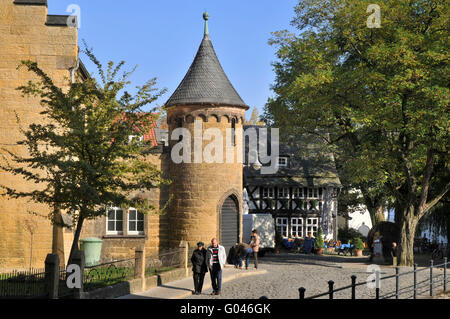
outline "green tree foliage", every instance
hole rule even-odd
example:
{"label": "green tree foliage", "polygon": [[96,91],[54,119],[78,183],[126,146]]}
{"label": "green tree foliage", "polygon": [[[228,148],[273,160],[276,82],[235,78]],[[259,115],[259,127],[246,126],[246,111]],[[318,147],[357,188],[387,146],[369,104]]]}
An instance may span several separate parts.
{"label": "green tree foliage", "polygon": [[364,250],[364,244],[361,238],[357,237],[351,240],[351,244],[355,246],[353,247],[357,250]]}
{"label": "green tree foliage", "polygon": [[292,23],[298,30],[297,35],[283,31],[274,33],[271,43],[278,46],[277,60],[274,64],[276,80],[273,86],[276,96],[267,102],[264,118],[269,122],[297,133],[317,134],[333,146],[347,179],[375,204],[384,202],[391,197],[394,203],[397,223],[401,229],[402,237],[399,247],[399,261],[401,265],[413,265],[413,239],[418,221],[449,191],[449,179],[440,178],[443,167],[448,171],[450,74],[448,65],[449,31],[449,2],[444,0],[389,0],[378,3],[381,9],[381,28],[369,28],[367,8],[374,1],[366,0],[303,0],[295,8],[295,16]]}
{"label": "green tree foliage", "polygon": [[315,238],[315,248],[319,249],[324,248],[323,231],[321,227],[319,227],[317,232],[317,236]]}
{"label": "green tree foliage", "polygon": [[139,137],[130,141],[129,136],[142,136],[155,119],[151,113],[143,112],[142,108],[154,102],[165,90],[159,91],[154,88],[157,79],[152,79],[137,89],[137,94],[131,95],[128,91],[130,71],[118,76],[125,62],[116,65],[111,61],[105,70],[88,47],[84,53],[96,64],[99,75],[99,81],[92,77],[80,82],[72,83],[68,80],[68,90],[57,87],[49,76],[36,63],[28,61],[22,62],[22,66],[37,76],[37,80],[19,88],[24,96],[34,96],[40,98],[42,107],[41,115],[45,121],[38,120],[39,124],[32,124],[23,131],[25,138],[17,143],[28,150],[29,156],[20,156],[8,151],[11,159],[3,169],[36,184],[36,188],[28,192],[19,191],[13,187],[1,186],[11,198],[29,198],[35,202],[45,204],[53,210],[48,217],[54,223],[58,212],[63,211],[72,217],[75,231],[71,254],[77,249],[83,222],[106,214],[107,206],[135,207],[142,213],[156,212],[155,207],[141,194],[145,191],[167,184],[157,167],[145,160],[144,152],[147,146],[139,142]]}

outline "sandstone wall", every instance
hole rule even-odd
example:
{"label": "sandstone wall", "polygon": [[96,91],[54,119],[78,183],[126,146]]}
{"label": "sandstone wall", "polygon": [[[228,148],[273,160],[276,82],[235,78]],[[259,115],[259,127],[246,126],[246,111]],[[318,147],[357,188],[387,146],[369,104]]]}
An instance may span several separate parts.
{"label": "sandstone wall", "polygon": [[[26,155],[26,150],[18,146],[16,142],[23,138],[16,120],[16,112],[20,119],[21,125],[25,129],[29,124],[42,121],[41,107],[38,99],[28,98],[23,98],[16,88],[36,78],[24,68],[16,69],[22,60],[31,60],[37,62],[42,69],[50,75],[57,85],[62,86],[67,84],[65,77],[69,78],[70,74],[69,69],[75,66],[78,53],[78,40],[77,29],[73,27],[50,25],[46,25],[47,19],[47,5],[15,5],[13,0],[0,0],[0,147],[5,148],[20,155]],[[26,211],[34,211],[43,216],[48,215],[49,209],[26,200],[13,200],[0,196],[0,269],[17,269],[29,267],[30,257],[31,236],[24,227],[24,219],[31,219],[36,225],[36,232],[33,237],[33,254],[32,267],[43,268],[46,254],[51,253],[52,237],[52,228],[50,222],[43,217],[33,217]],[[17,187],[23,190],[29,190],[34,189],[35,185],[26,182],[20,177],[0,172],[0,184]],[[3,156],[5,151],[0,151]]]}

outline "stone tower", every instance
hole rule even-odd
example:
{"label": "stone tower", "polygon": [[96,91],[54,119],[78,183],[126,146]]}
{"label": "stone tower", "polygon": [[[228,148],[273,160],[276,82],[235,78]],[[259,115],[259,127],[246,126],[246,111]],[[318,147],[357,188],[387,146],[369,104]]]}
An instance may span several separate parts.
{"label": "stone tower", "polygon": [[[169,128],[170,148],[174,155],[174,146],[181,143],[192,150],[188,161],[177,163],[172,156],[169,160],[171,185],[170,190],[171,199],[169,208],[170,230],[170,246],[176,246],[183,240],[188,241],[191,248],[199,241],[204,241],[207,245],[214,236],[227,248],[242,240],[242,206],[243,172],[242,161],[238,160],[238,152],[243,152],[238,132],[242,129],[246,111],[249,107],[245,104],[228,79],[216,55],[209,36],[208,25],[209,16],[206,12],[203,16],[205,21],[205,29],[204,36],[194,60],[186,75],[166,104]],[[218,138],[222,139],[223,145],[209,154],[218,155],[213,161],[202,156],[210,143]],[[178,128],[187,129],[190,134],[173,140],[173,131]],[[219,159],[223,149],[223,162]],[[225,142],[228,133],[230,143]],[[214,131],[214,137],[207,135]],[[186,149],[182,149],[181,154],[185,154]]]}

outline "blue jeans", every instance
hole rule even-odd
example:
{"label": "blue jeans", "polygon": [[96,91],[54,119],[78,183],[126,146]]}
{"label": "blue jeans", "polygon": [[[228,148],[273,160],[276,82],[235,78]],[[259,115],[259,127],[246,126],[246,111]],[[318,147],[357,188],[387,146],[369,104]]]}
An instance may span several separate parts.
{"label": "blue jeans", "polygon": [[[245,252],[245,256],[244,258],[246,259],[245,264],[246,268],[248,268],[248,264],[250,256],[253,252],[253,249],[252,248],[248,248],[248,250],[247,248]],[[241,266],[242,264],[242,258],[241,260]]]}
{"label": "blue jeans", "polygon": [[221,291],[222,275],[222,270],[220,266],[220,264],[216,263],[218,264],[213,264],[213,265],[210,272],[211,279],[213,291],[218,292],[216,291]]}

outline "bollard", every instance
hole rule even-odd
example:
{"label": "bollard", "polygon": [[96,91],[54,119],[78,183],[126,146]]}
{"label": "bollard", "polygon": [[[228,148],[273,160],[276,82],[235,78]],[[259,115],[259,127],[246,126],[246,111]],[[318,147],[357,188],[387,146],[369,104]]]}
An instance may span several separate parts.
{"label": "bollard", "polygon": [[380,272],[378,269],[376,272],[376,299],[379,299],[380,285]]}
{"label": "bollard", "polygon": [[433,268],[434,262],[432,259],[430,262],[430,296],[434,296],[433,289]]}
{"label": "bollard", "polygon": [[352,285],[352,296],[351,298],[352,300],[356,299],[356,281],[357,277],[356,275],[352,275],[351,277]]}
{"label": "bollard", "polygon": [[396,298],[397,299],[399,299],[399,276],[400,268],[398,267],[395,268],[396,274],[396,278],[395,276],[396,280],[395,288],[396,294],[395,292]]}
{"label": "bollard", "polygon": [[333,299],[333,291],[334,281],[330,280],[328,283],[329,287],[329,299]]}
{"label": "bollard", "polygon": [[299,299],[303,300],[305,297],[305,293],[306,289],[304,287],[300,287],[302,288],[299,288]]}
{"label": "bollard", "polygon": [[414,265],[414,286],[413,299],[417,299],[417,266],[419,265],[415,264]]}

